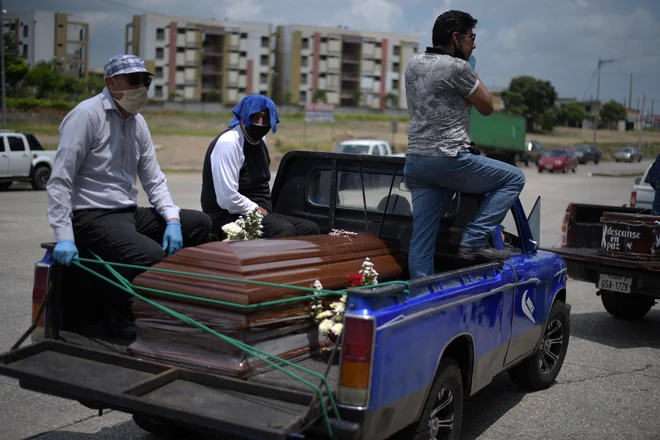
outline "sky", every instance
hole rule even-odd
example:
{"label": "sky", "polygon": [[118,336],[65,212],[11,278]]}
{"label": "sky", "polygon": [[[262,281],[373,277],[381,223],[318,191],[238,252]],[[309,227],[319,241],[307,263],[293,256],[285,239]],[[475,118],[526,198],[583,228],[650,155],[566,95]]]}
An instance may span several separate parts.
{"label": "sky", "polygon": [[91,0],[3,0],[4,8],[10,12],[27,11],[37,9],[71,13],[90,23],[90,67],[102,67],[106,60],[124,50],[124,29],[132,16],[148,12],[171,15],[179,15],[281,24],[304,24],[336,27],[340,25],[354,29],[402,33],[419,36],[421,49],[431,44],[431,31],[436,17],[448,9],[461,9],[478,19],[475,55],[477,72],[486,86],[495,89],[507,88],[512,77],[528,75],[551,82],[561,98],[596,99],[597,89],[596,71],[599,59],[615,60],[601,68],[600,99],[622,102],[629,99],[630,75],[633,74],[632,107],[636,108],[646,94],[646,112],[654,99],[654,113],[660,113],[660,0],[427,0]]}

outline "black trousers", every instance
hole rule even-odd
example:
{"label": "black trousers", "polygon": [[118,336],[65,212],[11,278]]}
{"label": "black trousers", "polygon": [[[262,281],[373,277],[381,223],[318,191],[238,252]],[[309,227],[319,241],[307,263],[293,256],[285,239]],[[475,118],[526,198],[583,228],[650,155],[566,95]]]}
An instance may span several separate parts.
{"label": "black trousers", "polygon": [[[80,256],[86,258],[95,258],[88,251],[92,251],[106,261],[142,266],[151,266],[161,261],[167,254],[163,249],[163,238],[167,223],[154,208],[131,207],[123,209],[111,210],[97,209],[74,211],[73,216],[73,224],[75,240]],[[184,247],[195,246],[209,241],[211,221],[207,215],[199,211],[182,209],[180,215],[183,243]],[[86,274],[84,281],[87,294],[95,292],[102,296],[99,301],[105,310],[125,309],[130,303],[132,295],[90,274]],[[143,270],[113,267],[130,282]],[[119,281],[102,266],[97,264],[85,263],[90,268],[119,283]]]}
{"label": "black trousers", "polygon": [[[294,236],[317,235],[321,233],[319,227],[315,222],[301,218],[273,213],[269,213],[268,215],[264,216],[262,221],[263,233],[262,238],[272,238],[290,236]],[[238,220],[239,215],[228,215],[220,213],[209,213],[213,224],[213,233],[220,241],[226,237],[225,233],[222,231],[222,227],[228,223]]]}

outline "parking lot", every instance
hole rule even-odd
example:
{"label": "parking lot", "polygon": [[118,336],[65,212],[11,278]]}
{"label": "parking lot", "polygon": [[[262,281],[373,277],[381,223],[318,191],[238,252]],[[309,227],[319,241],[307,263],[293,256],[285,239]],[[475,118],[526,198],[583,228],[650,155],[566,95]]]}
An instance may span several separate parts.
{"label": "parking lot", "polygon": [[[656,307],[640,322],[617,321],[605,312],[594,286],[569,280],[568,302],[572,305],[571,337],[567,357],[556,384],[547,390],[531,394],[520,392],[504,374],[466,403],[463,439],[658,439],[660,430],[660,305]],[[5,352],[30,325],[32,277],[33,264],[44,255],[39,243],[54,239],[46,217],[47,193],[32,191],[29,186],[16,185],[0,195],[0,351]],[[147,439],[152,438],[133,424],[129,415],[107,411],[103,416],[76,403],[23,390],[12,380],[0,376],[0,439],[22,439],[34,436],[42,440],[131,439]],[[627,203],[635,177],[590,177],[591,172],[639,170],[640,175],[650,162],[637,164],[613,163],[579,166],[576,174],[539,174],[534,167],[524,168],[527,181],[521,200],[528,213],[538,195],[542,195],[541,247],[559,245],[564,210],[569,202],[577,202],[622,205]],[[175,202],[183,208],[199,209],[201,175],[197,173],[170,173],[168,179]],[[141,191],[140,202],[146,204],[146,198]]]}

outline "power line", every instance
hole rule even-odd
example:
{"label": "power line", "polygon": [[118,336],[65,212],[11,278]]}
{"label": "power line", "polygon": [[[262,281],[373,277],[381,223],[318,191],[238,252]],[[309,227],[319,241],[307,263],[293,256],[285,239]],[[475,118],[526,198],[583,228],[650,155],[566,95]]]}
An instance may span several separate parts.
{"label": "power line", "polygon": [[582,99],[584,99],[586,98],[586,94],[590,88],[592,84],[594,79],[596,76],[598,72],[598,68],[595,68],[591,78],[584,92],[583,91]]}
{"label": "power line", "polygon": [[166,14],[162,14],[142,8],[135,6],[127,4],[114,0],[97,0],[97,1],[105,3],[111,4],[141,11],[145,13],[161,15],[168,15]]}

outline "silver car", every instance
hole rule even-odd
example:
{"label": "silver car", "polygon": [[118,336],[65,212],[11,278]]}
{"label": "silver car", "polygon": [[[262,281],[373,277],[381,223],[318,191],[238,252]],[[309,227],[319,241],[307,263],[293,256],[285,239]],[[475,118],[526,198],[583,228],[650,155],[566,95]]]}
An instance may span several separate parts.
{"label": "silver car", "polygon": [[624,161],[622,162],[641,162],[642,158],[642,154],[640,152],[637,148],[628,146],[629,147],[624,147],[615,153],[615,161],[618,162]]}

